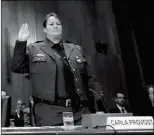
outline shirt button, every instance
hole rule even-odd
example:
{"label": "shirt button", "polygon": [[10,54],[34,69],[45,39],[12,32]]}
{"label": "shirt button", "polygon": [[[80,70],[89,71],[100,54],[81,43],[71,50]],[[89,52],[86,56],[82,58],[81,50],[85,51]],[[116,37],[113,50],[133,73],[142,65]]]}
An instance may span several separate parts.
{"label": "shirt button", "polygon": [[75,69],[71,69],[74,71],[75,71]]}
{"label": "shirt button", "polygon": [[77,77],[75,80],[78,81]]}
{"label": "shirt button", "polygon": [[77,92],[81,91],[78,89],[77,89],[76,88]]}

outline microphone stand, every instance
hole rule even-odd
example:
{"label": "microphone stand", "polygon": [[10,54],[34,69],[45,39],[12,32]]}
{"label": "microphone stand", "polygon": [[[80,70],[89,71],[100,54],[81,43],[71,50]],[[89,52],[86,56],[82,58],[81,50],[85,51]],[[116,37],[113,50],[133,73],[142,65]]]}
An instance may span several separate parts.
{"label": "microphone stand", "polygon": [[99,93],[91,89],[88,89],[95,94],[99,95],[100,97],[101,95],[101,101],[103,105],[106,112],[106,113],[110,113],[106,105],[103,97],[105,95],[103,93]]}

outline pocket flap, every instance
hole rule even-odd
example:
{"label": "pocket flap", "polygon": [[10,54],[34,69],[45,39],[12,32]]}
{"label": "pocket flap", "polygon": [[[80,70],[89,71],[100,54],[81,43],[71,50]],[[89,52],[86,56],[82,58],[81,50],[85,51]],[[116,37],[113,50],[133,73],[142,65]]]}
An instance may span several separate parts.
{"label": "pocket flap", "polygon": [[33,56],[32,61],[33,62],[46,62],[47,60],[48,59],[44,56]]}

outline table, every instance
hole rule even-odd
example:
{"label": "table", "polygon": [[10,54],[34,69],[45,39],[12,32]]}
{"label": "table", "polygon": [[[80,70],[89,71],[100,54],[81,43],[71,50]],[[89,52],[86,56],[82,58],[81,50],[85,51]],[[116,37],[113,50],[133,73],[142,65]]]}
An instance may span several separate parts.
{"label": "table", "polygon": [[63,126],[46,126],[44,127],[12,127],[4,128],[4,127],[1,129],[2,135],[118,135],[116,134],[125,135],[143,135],[153,135],[154,133],[154,131],[152,130],[124,130],[126,131],[121,130],[117,131],[111,130],[107,130],[104,128],[100,128],[96,129],[92,128],[84,128],[81,126],[75,126],[74,129],[70,130],[66,130]]}

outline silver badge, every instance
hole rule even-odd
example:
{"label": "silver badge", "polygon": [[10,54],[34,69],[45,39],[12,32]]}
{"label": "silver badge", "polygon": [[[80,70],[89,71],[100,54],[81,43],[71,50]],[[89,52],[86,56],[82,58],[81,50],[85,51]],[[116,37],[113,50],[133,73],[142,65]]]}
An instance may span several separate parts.
{"label": "silver badge", "polygon": [[81,59],[77,59],[77,62],[80,63],[81,63]]}
{"label": "silver badge", "polygon": [[80,58],[77,56],[76,55],[76,59],[78,63],[81,63],[82,62]]}

